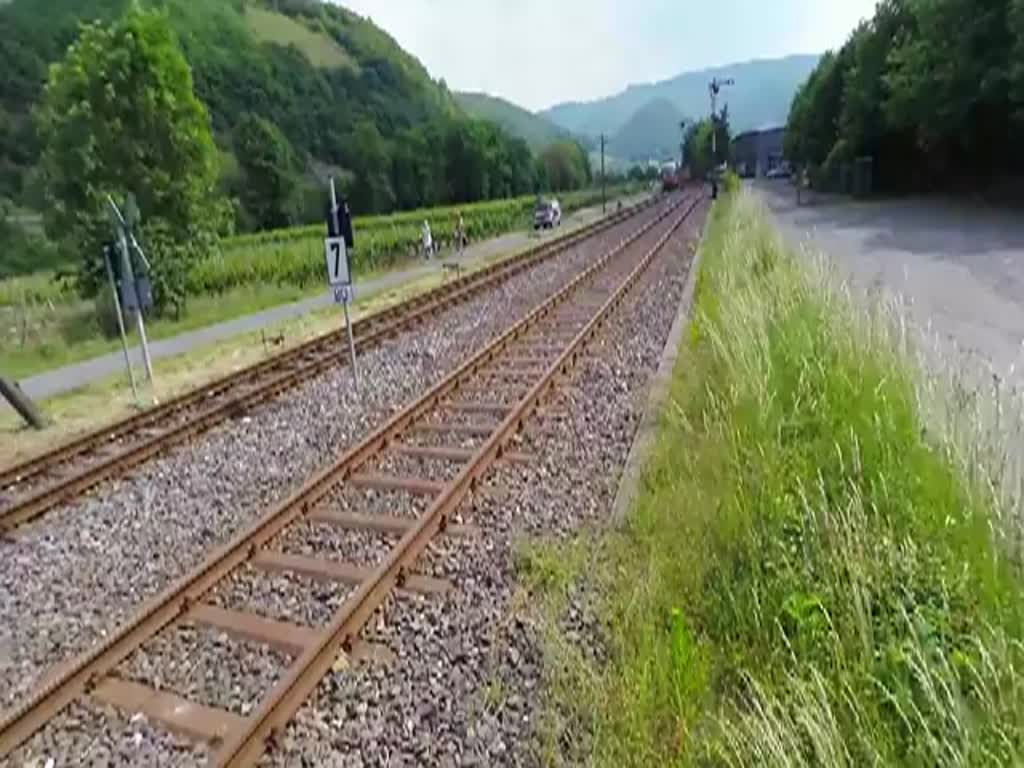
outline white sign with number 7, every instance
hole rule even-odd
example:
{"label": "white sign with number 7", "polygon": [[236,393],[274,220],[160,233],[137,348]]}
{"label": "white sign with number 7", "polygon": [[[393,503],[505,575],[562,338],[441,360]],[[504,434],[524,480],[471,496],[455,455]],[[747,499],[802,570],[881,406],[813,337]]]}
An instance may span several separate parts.
{"label": "white sign with number 7", "polygon": [[348,267],[346,244],[343,237],[330,237],[325,239],[325,255],[329,286],[334,287],[347,285],[351,283]]}

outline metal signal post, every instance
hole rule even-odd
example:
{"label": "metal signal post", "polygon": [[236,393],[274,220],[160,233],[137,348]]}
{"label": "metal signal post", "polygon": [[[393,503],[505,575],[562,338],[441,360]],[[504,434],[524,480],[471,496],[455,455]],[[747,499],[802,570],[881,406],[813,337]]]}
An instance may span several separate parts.
{"label": "metal signal post", "polygon": [[103,256],[114,303],[120,336],[125,359],[126,367],[134,399],[139,406],[138,390],[132,368],[123,315],[119,293],[112,266],[112,254],[113,246],[105,246]]}
{"label": "metal signal post", "polygon": [[335,302],[342,304],[345,320],[353,377],[358,388],[358,374],[352,324],[349,308],[353,295],[348,253],[354,244],[350,214],[346,203],[339,205],[333,176],[330,180],[330,208],[328,214],[328,236],[325,242],[325,255],[327,263],[328,283],[333,293]]}
{"label": "metal signal post", "polygon": [[717,98],[722,87],[735,85],[735,81],[731,78],[723,80],[714,77],[709,85],[709,90],[711,102],[712,140],[712,161],[717,164]]}
{"label": "metal signal post", "polygon": [[732,78],[720,80],[717,77],[712,79],[709,85],[709,91],[711,103],[712,159],[712,199],[717,199],[718,190],[717,175],[718,162],[717,149],[717,135],[718,131],[717,118],[717,97],[722,87],[734,85],[734,81]]}
{"label": "metal signal post", "polygon": [[602,188],[602,204],[603,212],[607,213],[606,188],[605,155],[605,137],[602,133],[600,138],[601,146],[601,166]]}
{"label": "metal signal post", "polygon": [[681,139],[680,150],[680,162],[678,174],[681,184],[683,177],[682,175],[686,160],[685,156],[686,148],[686,127],[687,123],[685,119],[680,122]]}
{"label": "metal signal post", "polygon": [[[152,306],[152,296],[148,274],[149,266],[142,248],[134,234],[134,230],[140,222],[140,214],[133,195],[129,193],[126,205],[126,215],[121,211],[111,196],[107,197],[115,242],[113,249],[120,257],[120,286],[114,286],[115,301],[118,312],[118,318],[133,390],[137,400],[137,394],[128,356],[122,316],[122,307],[134,313],[147,377],[151,387],[154,383],[153,366],[144,325],[143,312]],[[133,266],[133,250],[141,261],[142,275],[137,278]],[[111,258],[107,258],[108,276],[112,277]]]}

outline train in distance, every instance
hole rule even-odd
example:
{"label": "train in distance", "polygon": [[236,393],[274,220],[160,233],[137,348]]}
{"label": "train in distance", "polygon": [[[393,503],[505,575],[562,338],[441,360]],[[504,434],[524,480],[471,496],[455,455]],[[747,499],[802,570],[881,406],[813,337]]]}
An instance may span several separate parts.
{"label": "train in distance", "polygon": [[686,168],[680,166],[674,162],[669,162],[662,165],[660,171],[660,181],[663,192],[670,192],[679,189],[685,180]]}

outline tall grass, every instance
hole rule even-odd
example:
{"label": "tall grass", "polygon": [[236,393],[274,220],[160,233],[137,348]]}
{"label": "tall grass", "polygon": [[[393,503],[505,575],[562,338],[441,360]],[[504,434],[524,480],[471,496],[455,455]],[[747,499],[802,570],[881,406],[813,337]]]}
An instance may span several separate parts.
{"label": "tall grass", "polygon": [[671,401],[626,530],[598,537],[596,559],[585,568],[597,589],[611,661],[597,666],[556,641],[551,647],[561,708],[587,736],[584,758],[599,765],[863,766],[1014,765],[1024,761],[1024,682],[1018,536],[1020,477],[1009,416],[988,397],[967,396],[954,377],[926,374],[918,363],[909,330],[884,309],[865,309],[851,299],[823,262],[799,258],[785,248],[755,200],[742,192],[722,200],[712,214],[698,290],[696,317],[675,373]]}

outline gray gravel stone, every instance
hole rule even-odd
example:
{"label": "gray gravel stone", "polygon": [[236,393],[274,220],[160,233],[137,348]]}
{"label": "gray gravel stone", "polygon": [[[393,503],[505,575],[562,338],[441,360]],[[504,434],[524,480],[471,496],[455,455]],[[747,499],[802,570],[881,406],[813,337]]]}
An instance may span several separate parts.
{"label": "gray gravel stone", "polygon": [[168,733],[157,725],[151,725],[143,716],[127,717],[116,708],[90,702],[85,704],[73,703],[48,727],[33,739],[31,750],[22,750],[4,764],[24,768],[78,768],[82,766],[142,766],[158,768],[175,768],[205,765],[209,752],[206,746]]}
{"label": "gray gravel stone", "polygon": [[260,644],[239,642],[215,629],[183,625],[163,632],[146,643],[119,666],[117,673],[119,677],[175,693],[193,702],[243,715],[249,714],[287,668],[291,657]]}
{"label": "gray gravel stone", "polygon": [[[361,667],[329,675],[291,725],[285,747],[272,756],[275,765],[538,765],[541,759],[537,728],[544,672],[539,633],[529,607],[530,599],[515,582],[513,544],[522,536],[567,536],[585,526],[603,523],[610,511],[619,477],[640,419],[647,384],[657,365],[682,293],[695,226],[691,225],[673,241],[631,295],[647,299],[628,302],[616,321],[608,326],[574,371],[570,385],[552,396],[516,447],[536,456],[531,464],[496,466],[460,511],[464,519],[485,531],[477,538],[439,538],[417,564],[417,571],[451,580],[457,588],[443,598],[391,601],[367,636],[394,649],[398,660],[388,665]],[[597,627],[582,595],[572,601],[565,630],[582,645],[593,644]]]}
{"label": "gray gravel stone", "polygon": [[213,592],[206,597],[206,602],[222,608],[252,612],[266,618],[314,627],[325,625],[353,590],[343,585],[323,582],[292,573],[271,573],[247,565],[235,571],[228,579],[221,582]]}
{"label": "gray gravel stone", "polygon": [[303,479],[362,436],[547,297],[637,223],[620,226],[552,261],[527,271],[482,296],[439,314],[435,320],[401,335],[361,357],[362,391],[353,390],[348,369],[331,370],[246,416],[223,425],[68,506],[57,509],[0,544],[0,707],[11,705],[27,692],[46,668],[93,644],[104,629],[125,619],[138,605],[196,564],[211,549],[299,485]]}

